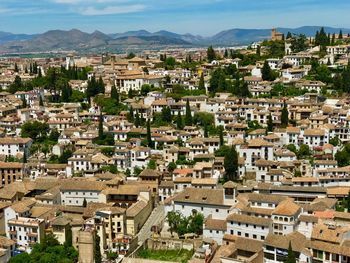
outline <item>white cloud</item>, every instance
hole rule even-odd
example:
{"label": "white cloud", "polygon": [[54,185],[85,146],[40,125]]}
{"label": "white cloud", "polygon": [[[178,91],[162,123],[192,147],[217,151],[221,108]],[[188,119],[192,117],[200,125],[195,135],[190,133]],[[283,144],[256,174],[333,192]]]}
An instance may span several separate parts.
{"label": "white cloud", "polygon": [[140,4],[134,4],[136,5],[131,5],[113,6],[109,6],[101,8],[92,7],[92,6],[78,10],[80,14],[89,16],[106,15],[118,14],[133,13],[143,11],[145,8],[145,6]]}

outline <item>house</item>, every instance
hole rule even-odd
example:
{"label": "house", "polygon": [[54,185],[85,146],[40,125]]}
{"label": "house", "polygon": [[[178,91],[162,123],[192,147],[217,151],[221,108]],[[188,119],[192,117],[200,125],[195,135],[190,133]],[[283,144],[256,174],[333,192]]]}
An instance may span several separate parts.
{"label": "house", "polygon": [[19,157],[22,158],[24,155],[29,156],[31,146],[33,141],[29,138],[23,138],[15,137],[17,138],[7,137],[3,137],[5,138],[0,138],[0,155]]}
{"label": "house", "polygon": [[194,210],[198,212],[203,214],[204,218],[206,218],[211,214],[213,219],[225,219],[229,212],[231,207],[234,203],[235,197],[235,192],[232,193],[232,199],[225,195],[223,190],[217,189],[191,188],[187,187],[185,190],[178,194],[173,198],[173,211],[179,211],[185,216],[191,216]]}

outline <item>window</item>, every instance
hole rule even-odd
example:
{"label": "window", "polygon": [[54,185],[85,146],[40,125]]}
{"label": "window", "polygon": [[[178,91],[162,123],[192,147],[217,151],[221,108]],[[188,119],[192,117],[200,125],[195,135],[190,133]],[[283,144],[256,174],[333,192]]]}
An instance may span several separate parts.
{"label": "window", "polygon": [[253,239],[257,239],[257,235],[253,234]]}

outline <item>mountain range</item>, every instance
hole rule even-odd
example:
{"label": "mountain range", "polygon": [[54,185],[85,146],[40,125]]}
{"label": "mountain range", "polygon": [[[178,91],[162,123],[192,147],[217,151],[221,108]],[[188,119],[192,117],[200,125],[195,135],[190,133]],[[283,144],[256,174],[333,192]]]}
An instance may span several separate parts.
{"label": "mountain range", "polygon": [[[270,38],[271,33],[271,29],[247,29],[235,28],[228,30],[222,31],[210,37],[204,37],[199,35],[187,34],[179,34],[163,30],[153,33],[145,30],[131,31],[121,33],[107,34],[97,31],[90,33],[83,32],[77,29],[73,29],[68,31],[60,30],[51,30],[41,34],[14,34],[0,31],[0,53],[7,53],[41,52],[54,51],[81,51],[85,52],[110,51],[126,50],[132,48],[136,49],[147,48],[157,49],[166,46],[182,46],[186,47],[197,46],[220,45],[225,46],[243,45]],[[305,26],[297,28],[277,28],[277,31],[284,33],[290,32],[294,34],[304,34],[308,36],[314,36],[317,30],[320,30],[321,26]],[[338,33],[342,30],[344,34],[350,34],[350,29],[343,28],[324,27],[327,33]]]}

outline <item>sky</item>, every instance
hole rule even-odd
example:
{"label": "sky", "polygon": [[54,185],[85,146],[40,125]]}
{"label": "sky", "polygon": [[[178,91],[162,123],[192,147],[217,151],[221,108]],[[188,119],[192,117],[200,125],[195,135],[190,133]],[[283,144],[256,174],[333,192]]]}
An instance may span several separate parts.
{"label": "sky", "polygon": [[67,30],[75,28],[88,32],[99,30],[105,33],[118,33],[127,31],[144,29],[153,32],[160,30],[166,30],[178,33],[189,33],[209,36],[224,30],[235,28],[256,28],[289,27],[293,28],[306,25],[329,26],[350,28],[350,21],[348,15],[350,4],[350,0],[0,0],[0,31],[16,33],[42,33],[49,30],[58,29]]}

